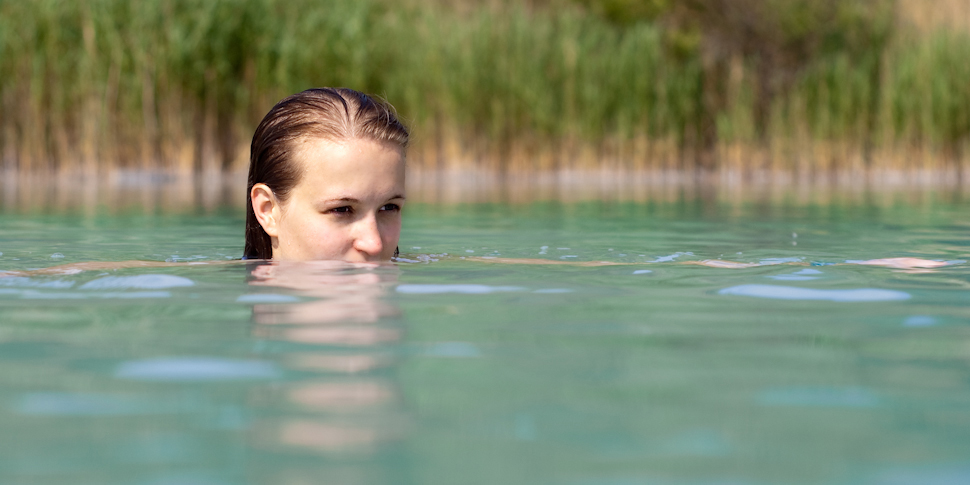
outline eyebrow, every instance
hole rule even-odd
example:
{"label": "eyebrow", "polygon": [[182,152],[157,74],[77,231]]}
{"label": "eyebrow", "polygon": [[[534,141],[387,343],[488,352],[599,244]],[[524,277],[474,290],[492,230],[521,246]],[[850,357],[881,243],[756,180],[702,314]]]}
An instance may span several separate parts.
{"label": "eyebrow", "polygon": [[[319,202],[326,203],[340,202],[353,203],[360,203],[359,199],[351,197],[339,197],[341,198],[336,198],[324,200]],[[397,194],[387,199],[387,200],[402,199],[407,199],[404,195]]]}

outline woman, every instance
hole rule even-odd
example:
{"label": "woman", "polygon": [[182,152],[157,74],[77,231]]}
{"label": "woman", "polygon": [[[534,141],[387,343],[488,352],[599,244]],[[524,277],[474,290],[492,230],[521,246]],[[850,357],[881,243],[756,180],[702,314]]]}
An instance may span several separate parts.
{"label": "woman", "polygon": [[272,108],[257,128],[251,146],[244,258],[284,260],[341,260],[351,262],[389,261],[396,254],[401,225],[401,212],[405,199],[405,158],[409,135],[407,128],[399,121],[390,105],[351,89],[318,88],[304,91],[286,98]]}

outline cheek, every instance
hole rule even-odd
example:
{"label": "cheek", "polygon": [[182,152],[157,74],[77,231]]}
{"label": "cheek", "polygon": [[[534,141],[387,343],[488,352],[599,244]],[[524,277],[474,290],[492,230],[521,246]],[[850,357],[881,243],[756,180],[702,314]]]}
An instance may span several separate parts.
{"label": "cheek", "polygon": [[398,240],[401,228],[401,220],[400,216],[396,216],[392,217],[388,217],[382,224],[381,230],[382,236],[385,241],[389,241],[391,240],[396,241]]}
{"label": "cheek", "polygon": [[340,253],[353,242],[350,236],[350,230],[345,226],[331,224],[324,221],[318,221],[312,226],[312,234],[309,234],[307,244],[317,249],[323,253],[335,253]]}
{"label": "cheek", "polygon": [[[291,219],[286,230],[290,245],[299,247],[304,256],[316,259],[326,259],[339,254],[349,239],[346,228],[331,223],[323,216],[316,214],[309,214],[304,217]],[[281,239],[285,236],[281,233]],[[280,240],[284,243],[288,242]]]}

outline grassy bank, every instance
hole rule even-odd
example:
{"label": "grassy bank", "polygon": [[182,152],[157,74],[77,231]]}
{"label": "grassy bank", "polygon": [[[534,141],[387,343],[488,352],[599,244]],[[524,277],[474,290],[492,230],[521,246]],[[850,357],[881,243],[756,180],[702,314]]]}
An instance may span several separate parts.
{"label": "grassy bank", "polygon": [[717,59],[691,41],[692,30],[676,27],[661,16],[618,22],[576,2],[450,4],[438,1],[182,0],[117,1],[113,0],[0,2],[0,155],[4,167],[26,170],[135,167],[178,170],[233,170],[245,167],[249,137],[260,118],[279,97],[313,86],[348,86],[387,97],[415,129],[412,163],[432,168],[465,164],[517,169],[606,164],[642,168],[748,167],[817,170],[852,167],[926,168],[962,166],[970,153],[970,35],[964,28],[912,22],[925,4],[899,0],[885,42],[818,51],[794,68],[787,66],[785,85],[765,100],[764,57],[742,49]]}

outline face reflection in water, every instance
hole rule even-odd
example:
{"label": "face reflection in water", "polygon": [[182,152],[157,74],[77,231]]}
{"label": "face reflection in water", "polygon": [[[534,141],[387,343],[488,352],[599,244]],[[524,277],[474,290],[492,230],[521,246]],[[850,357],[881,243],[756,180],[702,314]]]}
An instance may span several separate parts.
{"label": "face reflection in water", "polygon": [[283,261],[336,260],[352,262],[370,262],[389,261],[394,254],[401,230],[401,213],[405,199],[405,161],[402,149],[392,144],[364,139],[351,139],[337,142],[318,138],[307,138],[298,143],[293,162],[301,169],[299,181],[281,202],[265,184],[255,184],[250,193],[256,218],[272,240],[272,259]]}
{"label": "face reflection in water", "polygon": [[[394,365],[396,360],[383,347],[401,341],[402,331],[392,320],[401,313],[398,308],[382,300],[389,288],[397,283],[399,269],[394,266],[369,263],[348,263],[337,261],[290,262],[283,261],[257,265],[250,270],[250,285],[276,288],[305,302],[257,304],[253,308],[254,336],[260,339],[287,342],[307,346],[307,351],[287,353],[286,368],[317,374],[321,377],[297,381],[274,393],[277,399],[304,411],[297,416],[263,422],[256,429],[256,437],[261,446],[293,448],[324,454],[335,452],[372,453],[383,444],[403,439],[404,419],[392,406],[398,400],[396,388],[384,379],[373,376],[374,371]],[[370,419],[378,409],[383,419],[376,421]]]}

